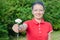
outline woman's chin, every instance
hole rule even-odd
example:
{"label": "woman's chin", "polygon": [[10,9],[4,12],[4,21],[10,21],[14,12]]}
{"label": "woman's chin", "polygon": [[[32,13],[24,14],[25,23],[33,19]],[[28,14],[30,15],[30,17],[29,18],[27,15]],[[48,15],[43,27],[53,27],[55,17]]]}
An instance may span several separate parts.
{"label": "woman's chin", "polygon": [[33,18],[40,19],[43,17],[41,16],[36,16]]}
{"label": "woman's chin", "polygon": [[38,17],[35,19],[41,19],[43,17]]}

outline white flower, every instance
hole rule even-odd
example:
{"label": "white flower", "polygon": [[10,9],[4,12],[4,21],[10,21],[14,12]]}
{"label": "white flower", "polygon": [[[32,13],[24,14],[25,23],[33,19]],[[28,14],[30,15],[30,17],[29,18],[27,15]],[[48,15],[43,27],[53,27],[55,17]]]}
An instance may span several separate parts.
{"label": "white flower", "polygon": [[17,19],[14,21],[18,24],[22,22],[22,20],[21,19]]}

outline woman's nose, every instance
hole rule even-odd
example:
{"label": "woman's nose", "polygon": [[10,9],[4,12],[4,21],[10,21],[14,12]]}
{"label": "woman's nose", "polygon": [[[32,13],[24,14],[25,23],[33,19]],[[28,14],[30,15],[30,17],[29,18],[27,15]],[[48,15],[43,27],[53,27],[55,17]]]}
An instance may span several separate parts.
{"label": "woman's nose", "polygon": [[37,9],[37,13],[40,13],[39,9],[38,11]]}

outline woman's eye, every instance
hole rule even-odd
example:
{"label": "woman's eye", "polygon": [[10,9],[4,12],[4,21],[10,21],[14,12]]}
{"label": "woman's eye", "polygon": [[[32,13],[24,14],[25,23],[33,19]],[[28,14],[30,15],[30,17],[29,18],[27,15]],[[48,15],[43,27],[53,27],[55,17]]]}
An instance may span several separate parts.
{"label": "woman's eye", "polygon": [[42,11],[44,10],[40,10],[38,11]]}
{"label": "woman's eye", "polygon": [[44,10],[39,10],[42,11]]}
{"label": "woman's eye", "polygon": [[33,10],[36,11],[38,10]]}

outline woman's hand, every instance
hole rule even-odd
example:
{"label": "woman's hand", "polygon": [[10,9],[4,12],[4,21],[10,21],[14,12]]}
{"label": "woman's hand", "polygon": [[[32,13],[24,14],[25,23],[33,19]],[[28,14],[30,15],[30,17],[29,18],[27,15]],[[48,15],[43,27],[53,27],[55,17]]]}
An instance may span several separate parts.
{"label": "woman's hand", "polygon": [[17,25],[19,24],[14,24],[12,28],[14,32],[16,32],[17,33],[26,31],[27,27],[27,25],[25,24]]}
{"label": "woman's hand", "polygon": [[12,28],[14,32],[19,33],[18,26],[18,24],[14,24]]}

